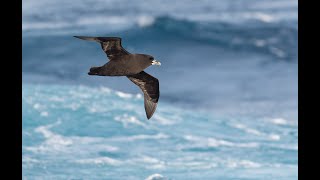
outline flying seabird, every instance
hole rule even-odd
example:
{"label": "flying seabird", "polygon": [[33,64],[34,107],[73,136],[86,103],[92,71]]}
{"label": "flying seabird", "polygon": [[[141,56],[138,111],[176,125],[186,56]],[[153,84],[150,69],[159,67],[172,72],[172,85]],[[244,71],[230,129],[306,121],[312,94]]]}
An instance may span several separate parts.
{"label": "flying seabird", "polygon": [[162,65],[159,61],[155,60],[153,56],[148,55],[144,54],[132,54],[127,51],[122,47],[121,42],[121,38],[117,37],[93,37],[77,36],[73,36],[83,40],[94,41],[100,43],[103,51],[106,53],[109,60],[106,64],[100,67],[91,67],[88,73],[89,75],[106,76],[125,76],[135,84],[140,87],[144,94],[144,104],[147,118],[150,119],[156,109],[160,93],[159,90],[159,83],[158,79],[143,71],[151,65]]}

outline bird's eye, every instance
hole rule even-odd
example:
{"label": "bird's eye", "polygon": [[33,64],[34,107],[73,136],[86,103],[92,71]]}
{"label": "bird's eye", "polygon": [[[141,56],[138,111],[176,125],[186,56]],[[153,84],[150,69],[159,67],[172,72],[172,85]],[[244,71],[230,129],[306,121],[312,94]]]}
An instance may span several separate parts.
{"label": "bird's eye", "polygon": [[154,60],[154,58],[152,57],[148,58],[151,60]]}

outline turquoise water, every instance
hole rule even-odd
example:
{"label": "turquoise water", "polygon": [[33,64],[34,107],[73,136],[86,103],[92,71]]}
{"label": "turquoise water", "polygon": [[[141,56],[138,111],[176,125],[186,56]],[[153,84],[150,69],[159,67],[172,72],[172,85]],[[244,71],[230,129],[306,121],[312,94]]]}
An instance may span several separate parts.
{"label": "turquoise water", "polygon": [[23,84],[23,103],[23,179],[144,179],[154,174],[159,174],[168,179],[267,179],[297,179],[297,124],[283,119],[240,119],[217,117],[191,110],[187,111],[164,102],[160,102],[153,119],[146,121],[141,94],[128,94],[103,87],[47,85],[33,85]]}

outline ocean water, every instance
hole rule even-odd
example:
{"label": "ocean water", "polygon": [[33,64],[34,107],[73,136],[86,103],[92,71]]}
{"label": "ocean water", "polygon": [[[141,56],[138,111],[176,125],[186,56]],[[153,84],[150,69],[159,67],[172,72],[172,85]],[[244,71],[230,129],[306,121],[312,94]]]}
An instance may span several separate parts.
{"label": "ocean water", "polygon": [[[23,179],[163,179],[297,179],[298,160],[297,73],[298,68],[297,47],[297,1],[290,0],[264,1],[253,0],[225,1],[173,1],[85,0],[77,2],[61,1],[42,1],[28,0],[23,2],[23,63],[22,114],[23,130],[22,159]],[[146,71],[160,80],[160,98],[157,110],[150,120],[146,119],[143,104],[143,96],[139,89],[125,77],[96,77],[87,75],[89,67],[106,64],[106,56],[97,43],[76,40],[73,35],[102,36],[122,36],[122,44],[129,52],[151,54],[162,63],[161,67],[149,67]]]}

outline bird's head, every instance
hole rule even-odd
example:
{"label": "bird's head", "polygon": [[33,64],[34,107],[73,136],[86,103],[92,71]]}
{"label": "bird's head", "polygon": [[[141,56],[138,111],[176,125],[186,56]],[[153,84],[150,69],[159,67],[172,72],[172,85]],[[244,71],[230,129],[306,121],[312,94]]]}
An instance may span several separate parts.
{"label": "bird's head", "polygon": [[160,66],[161,64],[161,62],[154,59],[154,57],[150,56],[149,57],[150,62],[151,60],[151,65],[156,65]]}
{"label": "bird's head", "polygon": [[132,60],[131,58],[131,62],[135,61],[135,63],[133,63],[133,67],[134,66],[139,69],[136,71],[142,71],[152,65],[156,65],[160,66],[162,64],[159,61],[155,60],[153,56],[144,54],[134,54]]}
{"label": "bird's head", "polygon": [[156,65],[160,66],[162,64],[159,61],[155,60],[153,56],[144,54],[136,54],[135,56],[138,60],[143,62],[142,64],[147,67],[151,65]]}

